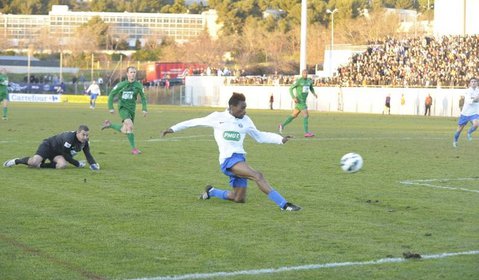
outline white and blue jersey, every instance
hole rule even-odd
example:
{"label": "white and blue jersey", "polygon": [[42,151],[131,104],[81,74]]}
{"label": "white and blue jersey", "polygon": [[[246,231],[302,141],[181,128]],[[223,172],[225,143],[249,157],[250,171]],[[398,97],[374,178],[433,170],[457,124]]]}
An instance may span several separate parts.
{"label": "white and blue jersey", "polygon": [[98,84],[94,83],[93,83],[88,87],[89,88],[85,91],[90,94],[90,99],[96,99],[100,94],[101,96],[101,91]]}
{"label": "white and blue jersey", "polygon": [[227,110],[223,112],[214,112],[207,116],[189,120],[179,123],[171,127],[174,133],[187,128],[198,126],[212,127],[214,130],[214,137],[219,149],[219,161],[221,165],[226,159],[231,157],[234,153],[239,154],[246,154],[243,144],[246,134],[250,135],[256,142],[263,143],[282,144],[283,136],[275,133],[258,131],[251,119],[246,115],[241,119],[235,117]]}
{"label": "white and blue jersey", "polygon": [[479,119],[479,102],[474,100],[476,100],[479,98],[479,88],[468,88],[465,95],[465,100],[463,110],[462,108],[461,114],[458,121],[458,125],[463,126],[461,125],[465,125],[470,121],[477,119]]}

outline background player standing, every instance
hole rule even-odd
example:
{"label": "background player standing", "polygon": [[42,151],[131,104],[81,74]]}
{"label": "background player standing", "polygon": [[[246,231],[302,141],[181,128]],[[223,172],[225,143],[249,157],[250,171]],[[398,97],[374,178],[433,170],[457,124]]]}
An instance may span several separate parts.
{"label": "background player standing", "polygon": [[8,84],[9,82],[8,77],[6,74],[6,69],[3,68],[0,72],[0,100],[3,104],[3,113],[2,118],[3,120],[7,120],[8,116],[8,104],[9,100],[8,95]]}
{"label": "background player standing", "polygon": [[101,91],[99,86],[95,80],[93,80],[91,84],[86,91],[90,96],[90,109],[95,109],[96,105],[96,100],[99,95],[101,95]]}
{"label": "background player standing", "polygon": [[461,112],[458,122],[458,126],[454,135],[453,147],[457,147],[459,137],[463,129],[467,124],[469,122],[473,123],[467,133],[467,137],[470,142],[472,139],[472,133],[478,128],[479,124],[479,93],[478,82],[477,78],[471,78],[469,83],[470,87],[466,90],[464,106]]}
{"label": "background player standing", "polygon": [[118,83],[111,91],[108,98],[108,107],[111,114],[115,113],[113,105],[114,97],[118,95],[118,111],[122,120],[121,124],[112,123],[108,120],[105,120],[101,129],[111,128],[119,132],[126,134],[131,147],[132,148],[131,153],[135,155],[142,153],[136,146],[134,133],[133,132],[137,97],[140,95],[142,104],[142,111],[145,118],[147,114],[147,104],[142,83],[136,80],[137,69],[133,66],[127,67],[127,80]]}
{"label": "background player standing", "polygon": [[[306,102],[309,92],[310,91],[317,98],[313,85],[313,80],[307,77],[308,74],[306,69],[302,71],[302,76],[294,83],[290,86],[289,91],[290,94],[295,103],[295,107],[291,115],[287,117],[283,123],[279,125],[279,132],[282,133],[283,129],[298,116],[300,112],[303,112],[303,119],[304,137],[312,137],[315,135],[309,131],[309,114]],[[296,91],[296,95],[294,94],[294,90]]]}

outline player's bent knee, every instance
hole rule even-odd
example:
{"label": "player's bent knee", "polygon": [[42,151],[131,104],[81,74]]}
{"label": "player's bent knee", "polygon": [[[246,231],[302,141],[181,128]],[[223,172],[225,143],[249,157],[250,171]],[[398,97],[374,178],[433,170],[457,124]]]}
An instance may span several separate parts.
{"label": "player's bent knee", "polygon": [[34,162],[32,163],[28,163],[28,166],[34,168],[40,168],[41,163],[39,161],[38,163]]}
{"label": "player's bent knee", "polygon": [[40,168],[40,167],[42,160],[41,158],[38,158],[34,156],[35,157],[30,158],[27,163],[28,165],[29,166],[35,168]]}
{"label": "player's bent knee", "polygon": [[232,198],[231,200],[236,203],[245,203],[246,199],[246,197],[245,192],[241,191],[235,191],[229,194],[232,194]]}
{"label": "player's bent knee", "polygon": [[58,163],[56,163],[55,168],[58,169],[63,169],[67,167],[67,164],[62,162]]}

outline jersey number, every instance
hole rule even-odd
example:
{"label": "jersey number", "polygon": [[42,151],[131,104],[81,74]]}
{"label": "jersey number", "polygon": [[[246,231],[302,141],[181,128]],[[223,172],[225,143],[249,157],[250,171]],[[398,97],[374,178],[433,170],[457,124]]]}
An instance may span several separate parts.
{"label": "jersey number", "polygon": [[133,92],[129,92],[129,91],[127,92],[123,92],[122,95],[122,99],[133,99]]}

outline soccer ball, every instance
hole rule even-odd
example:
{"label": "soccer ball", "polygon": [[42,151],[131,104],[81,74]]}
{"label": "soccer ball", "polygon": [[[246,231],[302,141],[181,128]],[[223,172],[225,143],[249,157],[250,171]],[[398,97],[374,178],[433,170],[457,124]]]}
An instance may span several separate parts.
{"label": "soccer ball", "polygon": [[341,158],[340,163],[342,170],[348,173],[353,173],[358,171],[362,168],[363,164],[363,160],[361,156],[359,154],[355,153],[350,153],[346,154]]}

